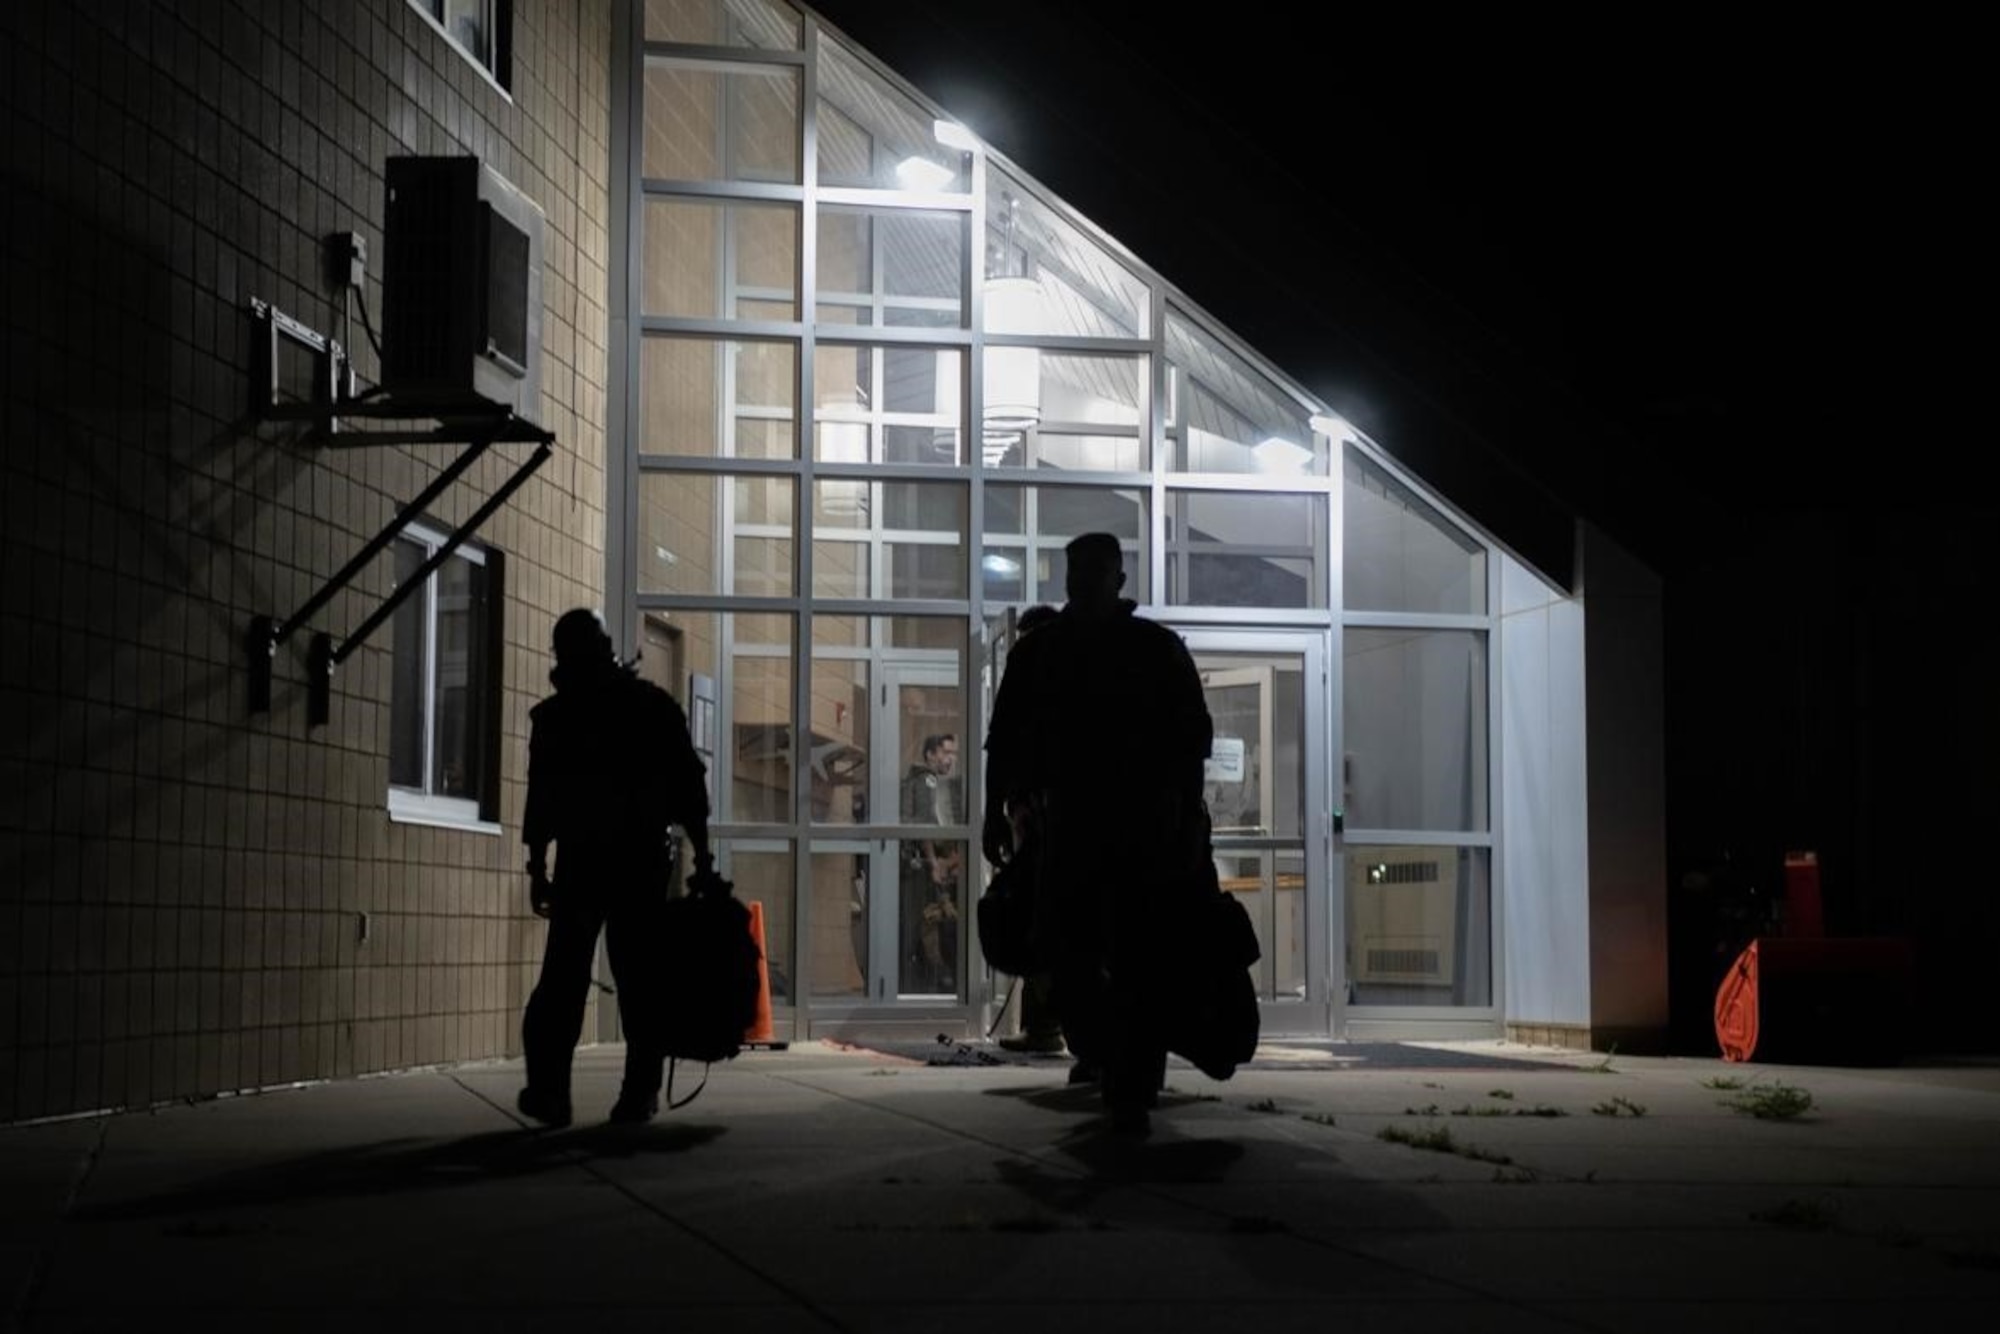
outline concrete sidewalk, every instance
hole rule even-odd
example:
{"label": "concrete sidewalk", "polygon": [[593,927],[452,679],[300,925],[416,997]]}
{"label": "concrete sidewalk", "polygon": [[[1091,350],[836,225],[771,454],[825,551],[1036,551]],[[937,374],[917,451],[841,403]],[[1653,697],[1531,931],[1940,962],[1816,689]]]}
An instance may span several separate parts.
{"label": "concrete sidewalk", "polygon": [[[1887,1070],[1730,1066],[1717,1061],[1584,1055],[1481,1042],[1453,1049],[1524,1061],[1501,1069],[1330,1069],[1277,1048],[1224,1084],[1176,1064],[1150,1139],[1107,1136],[1090,1090],[1065,1088],[1061,1065],[933,1066],[811,1042],[718,1066],[696,1102],[641,1129],[599,1125],[614,1096],[620,1051],[598,1047],[579,1054],[576,1127],[529,1131],[513,1110],[519,1062],[486,1063],[237,1097],[146,1112],[0,1129],[0,1274],[10,1329],[785,1331],[1186,1331],[1438,1334],[1474,1331],[1830,1331],[1990,1327],[2000,1311],[2000,1067],[1915,1062]],[[1761,1119],[1726,1106],[1722,1080],[1809,1092],[1813,1106],[1795,1119]]]}

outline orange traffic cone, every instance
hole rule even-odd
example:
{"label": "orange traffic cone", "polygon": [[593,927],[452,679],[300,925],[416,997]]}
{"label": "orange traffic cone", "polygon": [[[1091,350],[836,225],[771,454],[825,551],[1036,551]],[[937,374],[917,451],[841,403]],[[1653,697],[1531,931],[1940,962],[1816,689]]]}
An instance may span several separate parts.
{"label": "orange traffic cone", "polygon": [[747,1047],[761,1046],[782,1050],[787,1044],[774,1041],[774,1033],[765,938],[763,908],[761,901],[748,901],[750,933],[758,951],[758,991],[753,1021],[743,1037],[743,1044]]}

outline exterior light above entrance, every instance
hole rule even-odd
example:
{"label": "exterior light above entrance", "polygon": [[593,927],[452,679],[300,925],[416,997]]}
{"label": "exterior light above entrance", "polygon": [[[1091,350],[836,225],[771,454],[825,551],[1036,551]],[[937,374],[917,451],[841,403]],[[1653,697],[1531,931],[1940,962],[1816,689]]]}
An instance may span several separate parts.
{"label": "exterior light above entrance", "polygon": [[1310,425],[1315,432],[1329,437],[1337,444],[1360,443],[1359,433],[1342,417],[1336,414],[1316,414],[1310,418]]}
{"label": "exterior light above entrance", "polygon": [[945,146],[968,152],[978,151],[979,145],[978,141],[969,130],[955,122],[940,119],[934,121],[934,136],[937,142]]}
{"label": "exterior light above entrance", "polygon": [[914,191],[931,192],[942,190],[957,176],[952,169],[923,156],[912,155],[898,164],[896,171],[899,183],[906,189]]}

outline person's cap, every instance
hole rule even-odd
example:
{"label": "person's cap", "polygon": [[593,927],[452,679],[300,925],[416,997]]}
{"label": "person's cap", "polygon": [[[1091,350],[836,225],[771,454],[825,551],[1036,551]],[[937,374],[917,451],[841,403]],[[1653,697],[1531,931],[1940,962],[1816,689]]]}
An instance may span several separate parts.
{"label": "person's cap", "polygon": [[1065,551],[1070,568],[1083,567],[1101,569],[1122,569],[1123,555],[1117,538],[1108,532],[1090,532],[1074,538],[1066,544]]}
{"label": "person's cap", "polygon": [[598,611],[588,608],[577,608],[564,613],[556,622],[552,637],[553,649],[558,660],[583,660],[610,656],[612,651],[611,639]]}

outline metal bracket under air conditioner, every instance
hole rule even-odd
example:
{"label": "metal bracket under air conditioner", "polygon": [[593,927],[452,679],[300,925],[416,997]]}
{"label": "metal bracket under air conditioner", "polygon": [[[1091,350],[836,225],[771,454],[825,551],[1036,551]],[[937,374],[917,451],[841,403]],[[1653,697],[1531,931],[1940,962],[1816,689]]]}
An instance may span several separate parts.
{"label": "metal bracket under air conditioner", "polygon": [[[251,712],[269,712],[276,651],[357,576],[364,567],[495,444],[532,443],[537,448],[447,539],[341,642],[324,632],[313,633],[308,650],[308,726],[321,726],[330,721],[332,673],[553,455],[554,433],[516,416],[511,409],[480,401],[402,401],[378,392],[354,396],[347,362],[338,344],[261,301],[252,301],[253,314],[269,326],[257,416],[269,421],[308,421],[318,427],[306,438],[315,443],[338,448],[390,444],[463,444],[467,447],[295,612],[281,621],[266,615],[253,616],[245,640]],[[310,404],[280,402],[277,368],[280,337],[291,339],[328,358],[323,398]],[[385,423],[377,427],[362,427],[361,422]]]}

